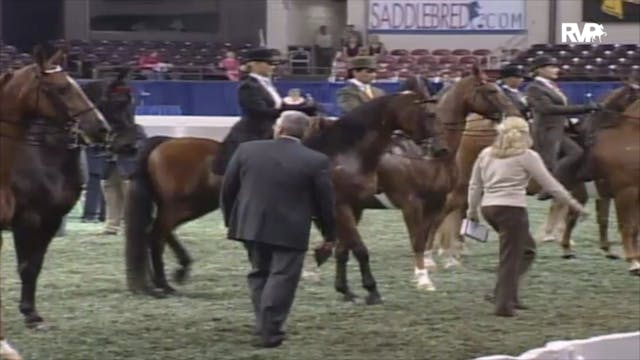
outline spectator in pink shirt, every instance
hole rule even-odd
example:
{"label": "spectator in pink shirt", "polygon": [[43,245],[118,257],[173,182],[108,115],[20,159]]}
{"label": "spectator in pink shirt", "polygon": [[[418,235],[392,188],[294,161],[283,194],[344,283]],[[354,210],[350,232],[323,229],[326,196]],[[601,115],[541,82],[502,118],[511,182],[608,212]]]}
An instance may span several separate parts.
{"label": "spectator in pink shirt", "polygon": [[232,51],[227,51],[225,59],[221,60],[218,66],[226,71],[226,74],[229,80],[234,81],[238,81],[240,76],[240,63],[236,57],[235,53]]}

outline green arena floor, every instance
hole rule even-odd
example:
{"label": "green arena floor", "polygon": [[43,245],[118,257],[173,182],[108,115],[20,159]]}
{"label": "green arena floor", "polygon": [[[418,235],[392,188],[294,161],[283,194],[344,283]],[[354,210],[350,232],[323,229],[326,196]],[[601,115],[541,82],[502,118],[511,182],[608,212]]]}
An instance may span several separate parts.
{"label": "green arena floor", "polygon": [[[181,295],[160,300],[130,295],[125,288],[122,237],[99,235],[100,225],[78,223],[77,214],[69,220],[66,237],[53,239],[39,283],[39,310],[53,327],[45,332],[25,329],[18,309],[19,286],[11,237],[5,234],[2,270],[4,312],[8,337],[28,360],[210,359],[375,360],[460,360],[498,353],[515,355],[553,340],[582,338],[615,332],[640,330],[640,279],[628,275],[626,263],[606,259],[597,248],[596,227],[593,219],[580,225],[574,239],[579,258],[571,261],[562,260],[557,244],[542,244],[522,297],[531,308],[515,319],[496,318],[482,296],[493,286],[497,247],[495,240],[485,245],[472,243],[463,268],[435,271],[432,276],[439,291],[430,293],[417,290],[412,280],[413,270],[405,227],[397,211],[367,211],[360,228],[371,252],[372,266],[385,301],[385,305],[372,307],[341,302],[333,289],[333,260],[323,266],[317,279],[303,279],[289,324],[289,340],[278,350],[256,350],[251,346],[252,318],[244,277],[247,270],[246,257],[240,244],[225,240],[220,215],[216,213],[181,228],[178,233],[196,260],[191,282],[179,288]],[[350,264],[350,279],[354,289],[362,296],[359,273],[353,260]],[[543,205],[533,203],[530,211],[534,229],[542,221]],[[612,224],[611,237],[620,251],[618,236]],[[170,271],[174,265],[173,257],[167,252],[167,266]],[[312,260],[305,267],[312,270]]]}

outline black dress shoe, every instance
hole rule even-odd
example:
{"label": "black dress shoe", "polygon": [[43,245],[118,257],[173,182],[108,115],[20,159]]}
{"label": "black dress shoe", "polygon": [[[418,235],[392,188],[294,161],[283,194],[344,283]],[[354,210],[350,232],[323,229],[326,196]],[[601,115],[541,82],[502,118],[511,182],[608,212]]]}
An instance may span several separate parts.
{"label": "black dress shoe", "polygon": [[284,339],[281,338],[279,339],[267,341],[261,340],[261,339],[254,341],[252,345],[257,348],[274,348],[278,347],[282,344]]}

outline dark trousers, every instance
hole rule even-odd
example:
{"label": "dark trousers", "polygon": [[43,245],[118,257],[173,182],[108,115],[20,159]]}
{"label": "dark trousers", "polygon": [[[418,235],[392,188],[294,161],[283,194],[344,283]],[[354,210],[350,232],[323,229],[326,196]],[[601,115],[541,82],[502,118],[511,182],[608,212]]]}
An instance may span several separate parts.
{"label": "dark trousers", "polygon": [[99,174],[89,174],[89,177],[86,188],[84,205],[82,218],[89,220],[104,220],[105,216],[105,202],[101,186],[101,180],[102,176]]}
{"label": "dark trousers", "polygon": [[294,300],[295,294],[301,275],[306,252],[301,250],[278,247],[262,243],[252,242],[246,242],[245,245],[248,251],[249,258],[252,266],[252,270],[247,277],[256,319],[256,330],[263,342],[272,342],[284,340],[284,332],[282,328],[287,318]]}
{"label": "dark trousers", "polygon": [[496,311],[513,310],[515,304],[519,303],[518,292],[520,279],[529,269],[535,257],[536,249],[535,242],[529,231],[529,223],[527,210],[523,207],[499,206],[484,206],[482,210],[483,217],[499,235],[500,247],[500,257],[497,282],[495,289]]}
{"label": "dark trousers", "polygon": [[547,127],[539,128],[537,132],[536,147],[547,167],[557,180],[568,188],[575,179],[575,174],[584,152],[581,146],[566,134],[563,126]]}

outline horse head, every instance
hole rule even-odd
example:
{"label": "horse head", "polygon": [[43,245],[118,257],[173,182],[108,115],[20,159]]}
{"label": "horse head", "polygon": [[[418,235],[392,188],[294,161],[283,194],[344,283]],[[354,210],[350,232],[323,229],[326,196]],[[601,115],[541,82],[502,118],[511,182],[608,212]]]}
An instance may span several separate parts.
{"label": "horse head", "polygon": [[495,121],[499,121],[506,116],[522,116],[511,100],[503,93],[495,83],[491,81],[484,71],[474,66],[470,75],[460,80],[458,86],[458,90],[463,98],[466,108],[471,112],[479,114]]}
{"label": "horse head", "polygon": [[117,73],[116,77],[108,81],[94,81],[83,85],[83,89],[91,101],[95,103],[104,115],[112,130],[111,136],[109,138],[108,144],[112,151],[119,154],[124,154],[136,152],[137,132],[137,128],[135,124],[134,105],[134,99],[130,86],[126,80],[130,69],[124,68]]}
{"label": "horse head", "polygon": [[36,46],[33,54],[35,63],[18,70],[11,75],[5,75],[6,79],[3,88],[3,96],[15,96],[16,114],[3,114],[9,117],[15,116],[19,119],[34,118],[40,118],[51,119],[57,122],[61,127],[80,132],[91,142],[101,142],[105,140],[108,133],[109,127],[100,111],[96,107],[86,96],[79,86],[63,69],[61,65],[65,54],[63,50],[57,50],[52,56],[46,55],[44,47]]}
{"label": "horse head", "polygon": [[443,133],[442,125],[436,115],[435,109],[437,101],[428,97],[424,94],[411,91],[405,91],[394,96],[390,101],[388,122],[391,124],[392,130],[400,130],[422,148],[424,155],[439,157],[447,155],[449,151],[440,138]]}

